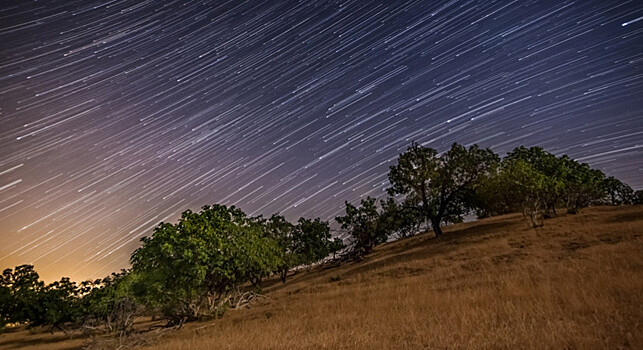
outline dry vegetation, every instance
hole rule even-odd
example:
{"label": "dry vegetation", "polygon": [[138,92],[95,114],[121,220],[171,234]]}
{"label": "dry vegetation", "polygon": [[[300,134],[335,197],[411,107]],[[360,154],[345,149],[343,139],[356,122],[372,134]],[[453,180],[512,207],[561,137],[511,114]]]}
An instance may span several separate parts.
{"label": "dry vegetation", "polygon": [[[643,349],[643,206],[589,208],[578,215],[568,215],[548,220],[543,228],[529,229],[520,215],[509,215],[448,227],[440,240],[426,234],[380,246],[362,262],[297,273],[284,286],[276,280],[268,281],[264,288],[272,302],[249,309],[229,312],[220,320],[189,324],[179,331],[166,333],[152,348],[157,349],[348,349],[396,348],[429,349],[544,348],[567,349]],[[0,337],[0,349],[27,348],[78,349],[84,340],[65,340],[61,333],[54,336],[46,334],[29,335],[27,331],[11,330]]]}

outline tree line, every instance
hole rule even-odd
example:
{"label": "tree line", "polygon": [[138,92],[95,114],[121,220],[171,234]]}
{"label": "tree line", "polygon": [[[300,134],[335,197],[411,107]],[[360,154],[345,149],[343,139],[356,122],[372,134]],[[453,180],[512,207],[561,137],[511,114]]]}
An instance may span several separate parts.
{"label": "tree line", "polygon": [[65,331],[69,328],[115,332],[124,335],[131,331],[135,316],[145,312],[161,313],[170,326],[206,317],[219,317],[227,308],[240,306],[256,293],[243,293],[242,286],[249,284],[258,287],[263,278],[275,273],[285,283],[289,271],[295,267],[311,265],[344,248],[342,240],[331,238],[329,223],[318,218],[313,220],[302,218],[293,224],[277,213],[268,218],[250,217],[234,206],[214,205],[203,207],[200,212],[184,211],[177,223],[159,223],[151,237],[141,238],[142,245],[131,256],[132,268],[95,281],[87,281],[77,284],[66,278],[45,286],[31,264],[5,270],[0,278],[0,328],[9,323],[26,324],[30,327],[45,326]]}
{"label": "tree line", "polygon": [[398,163],[390,168],[388,175],[390,186],[387,190],[389,197],[379,202],[379,209],[375,198],[368,197],[362,200],[358,207],[346,202],[346,215],[335,218],[350,234],[352,251],[358,255],[370,252],[374,246],[393,237],[403,238],[421,231],[420,227],[431,228],[437,237],[441,237],[443,225],[461,222],[468,213],[481,218],[521,211],[529,226],[534,228],[542,226],[545,218],[555,217],[561,207],[571,214],[576,214],[589,205],[612,205],[643,204],[643,190],[635,191],[629,186],[612,176],[606,176],[601,170],[591,168],[587,163],[580,163],[566,155],[558,157],[540,147],[517,147],[502,158],[489,149],[482,149],[475,144],[468,147],[455,143],[441,155],[437,150],[414,143],[398,159]]}
{"label": "tree line", "polygon": [[181,325],[185,322],[210,317],[219,317],[228,309],[242,306],[259,297],[261,281],[271,275],[278,276],[284,284],[293,269],[318,263],[331,256],[335,260],[358,259],[371,252],[374,247],[393,238],[405,238],[430,228],[440,238],[443,226],[462,221],[466,215],[475,215],[479,218],[521,211],[530,227],[542,227],[546,218],[556,216],[562,208],[572,215],[591,205],[643,204],[643,191],[637,191],[615,178],[565,155],[558,157],[539,147],[518,147],[502,158],[490,150],[473,145],[468,148],[457,143],[444,153],[413,143],[390,168],[388,176],[390,185],[387,199],[364,198],[358,206],[345,201],[345,215],[336,217],[336,221],[348,235],[345,241],[332,237],[329,221],[301,218],[294,224],[278,213],[267,218],[249,216],[234,206],[217,205],[205,206],[198,212],[186,210],[176,224],[162,222],[155,227],[152,236],[141,238],[141,246],[131,254],[131,268],[98,280],[76,283],[65,278],[50,284],[44,284],[31,264],[5,270],[0,277],[0,330],[9,323],[51,327],[57,329],[81,328],[87,331],[106,331],[124,335],[131,332],[135,316],[143,314],[163,315],[169,325]]}

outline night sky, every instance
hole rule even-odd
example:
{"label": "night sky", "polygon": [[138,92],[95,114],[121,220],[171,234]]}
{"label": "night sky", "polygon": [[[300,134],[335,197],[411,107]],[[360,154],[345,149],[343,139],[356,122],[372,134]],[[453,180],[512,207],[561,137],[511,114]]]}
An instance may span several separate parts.
{"label": "night sky", "polygon": [[235,205],[252,215],[282,213],[292,221],[301,216],[329,219],[343,212],[344,199],[356,203],[362,196],[383,196],[389,167],[412,141],[443,151],[454,142],[490,147],[502,156],[518,145],[539,145],[558,155],[567,154],[619,178],[635,188],[643,188],[643,1],[360,1],[55,1],[2,1],[0,13],[0,269],[31,262],[45,279],[101,277],[128,265],[129,255],[160,221],[175,222],[182,211],[216,203]]}

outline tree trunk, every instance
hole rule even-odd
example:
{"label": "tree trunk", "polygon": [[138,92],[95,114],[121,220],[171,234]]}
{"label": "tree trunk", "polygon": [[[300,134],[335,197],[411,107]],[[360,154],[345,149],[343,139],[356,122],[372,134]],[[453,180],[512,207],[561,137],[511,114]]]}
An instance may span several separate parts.
{"label": "tree trunk", "polygon": [[532,224],[532,227],[535,228],[543,226],[544,222],[543,221],[543,217],[539,218],[540,214],[540,205],[538,200],[537,200],[535,201],[534,201],[530,208],[530,216]]}
{"label": "tree trunk", "polygon": [[255,277],[251,278],[251,284],[255,287],[260,287],[261,281],[262,281],[262,277],[260,275],[259,277]]}
{"label": "tree trunk", "polygon": [[544,218],[551,218],[556,217],[555,204],[554,204],[550,202],[545,205],[545,209]]}
{"label": "tree trunk", "polygon": [[432,228],[433,230],[436,236],[436,237],[440,237],[442,234],[443,233],[440,226],[440,221],[442,220],[437,219],[433,219],[431,220]]}
{"label": "tree trunk", "polygon": [[439,226],[439,219],[437,226],[435,223],[435,218],[433,217],[433,213],[429,205],[428,200],[426,193],[426,189],[422,185],[421,192],[421,198],[425,213],[427,219],[431,222],[432,228],[437,237],[441,236],[442,232],[440,227]]}
{"label": "tree trunk", "polygon": [[531,216],[532,218],[533,228],[535,228],[543,226],[543,224],[541,220],[539,223],[539,213],[537,209],[537,208],[533,210],[532,211]]}

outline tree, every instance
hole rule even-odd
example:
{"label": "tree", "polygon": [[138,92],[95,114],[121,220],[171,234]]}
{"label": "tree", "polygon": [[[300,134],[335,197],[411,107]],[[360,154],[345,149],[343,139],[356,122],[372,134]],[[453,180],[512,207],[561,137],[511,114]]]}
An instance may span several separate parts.
{"label": "tree", "polygon": [[338,237],[335,237],[330,243],[330,251],[332,255],[332,259],[336,259],[336,254],[346,248],[346,246],[343,241],[343,240]]}
{"label": "tree", "polygon": [[279,264],[279,255],[277,243],[265,235],[263,226],[248,217],[239,209],[222,205],[204,206],[201,212],[195,213],[189,210],[183,212],[178,224],[161,223],[156,227],[152,236],[142,238],[142,246],[134,252],[131,258],[134,273],[139,274],[141,280],[139,294],[145,296],[148,303],[160,307],[170,324],[181,324],[186,321],[209,315],[218,316],[227,306],[230,298],[240,285],[258,276],[275,270]]}
{"label": "tree", "polygon": [[43,324],[45,312],[44,305],[39,305],[39,300],[45,287],[44,282],[40,281],[38,273],[35,271],[33,265],[21,265],[11,269],[4,269],[2,277],[2,285],[9,290],[10,295],[5,298],[11,303],[2,307],[7,311],[9,315],[6,323],[27,323],[30,327]]}
{"label": "tree", "polygon": [[0,279],[0,328],[9,323],[26,323],[28,327],[45,326],[51,326],[51,330],[56,329],[65,331],[64,324],[76,321],[80,313],[78,305],[79,290],[76,283],[65,277],[60,280],[47,285],[40,281],[39,276],[32,265],[21,265],[13,269],[5,269]]}
{"label": "tree", "polygon": [[282,215],[274,214],[268,220],[262,221],[266,228],[266,235],[276,241],[279,248],[280,262],[276,271],[284,284],[286,281],[288,272],[294,267],[302,265],[309,265],[317,262],[325,258],[331,253],[343,248],[341,241],[331,240],[330,228],[329,223],[318,218],[312,220],[301,217],[298,221],[296,226],[286,220]]}
{"label": "tree", "polygon": [[361,204],[358,208],[348,202],[345,202],[346,210],[346,215],[336,217],[335,220],[340,224],[342,229],[348,230],[352,240],[352,248],[355,253],[360,256],[370,253],[375,245],[385,242],[388,238],[388,232],[383,222],[379,220],[379,215],[376,204],[376,198],[368,197],[361,200]]}
{"label": "tree", "polygon": [[545,208],[547,202],[549,188],[547,182],[547,177],[543,174],[535,169],[530,163],[520,160],[507,159],[503,162],[503,166],[498,177],[498,182],[503,184],[506,192],[513,197],[510,201],[519,204],[522,209],[523,216],[529,220],[531,227],[539,227],[543,225],[542,214],[541,210]]}
{"label": "tree", "polygon": [[12,273],[12,269],[5,269],[0,277],[0,332],[2,332],[5,326],[10,323],[15,322],[14,319],[15,306],[16,302],[12,292],[12,284],[13,278]]}
{"label": "tree", "polygon": [[399,238],[406,238],[414,235],[419,232],[423,221],[423,217],[415,205],[407,200],[400,204],[392,198],[390,197],[385,200],[380,200],[380,205],[382,209],[379,219],[385,227],[389,235],[395,235]]}
{"label": "tree", "polygon": [[332,244],[329,223],[318,218],[311,220],[312,219],[299,218],[294,235],[296,253],[300,264],[305,265],[309,265],[319,261],[327,257],[332,251]]}
{"label": "tree", "polygon": [[566,206],[569,213],[577,213],[583,208],[593,204],[609,204],[613,205],[626,204],[635,202],[636,195],[630,187],[613,177],[607,177],[599,170],[593,169],[587,164],[578,162],[565,155],[558,158],[539,147],[526,148],[521,146],[513,150],[503,159],[501,168],[491,176],[486,178],[477,189],[477,203],[480,216],[508,213],[519,207],[523,209],[523,214],[530,219],[532,227],[542,226],[541,217],[556,216],[556,206]]}
{"label": "tree", "polygon": [[603,202],[609,205],[614,205],[633,204],[635,201],[635,192],[631,187],[612,176],[611,176],[604,179],[602,185],[605,196]]}
{"label": "tree", "polygon": [[295,225],[286,220],[285,217],[278,214],[273,214],[270,218],[263,223],[266,228],[266,232],[267,236],[274,240],[278,246],[279,262],[276,269],[276,273],[280,276],[282,283],[285,283],[289,270],[298,265],[299,265],[296,242],[294,238]]}
{"label": "tree", "polygon": [[75,322],[80,315],[79,302],[79,290],[75,282],[72,282],[68,277],[64,277],[59,281],[53,282],[41,291],[38,296],[37,305],[37,310],[32,314],[38,314],[38,316],[33,318],[30,323],[31,326],[46,325],[50,325],[51,327],[62,331],[66,333],[65,323]]}
{"label": "tree", "polygon": [[426,221],[430,222],[433,230],[438,237],[442,235],[441,225],[445,223],[462,221],[462,216],[471,208],[471,196],[479,182],[489,174],[491,169],[499,162],[498,156],[488,149],[481,149],[476,145],[467,148],[455,142],[447,152],[440,156],[436,150],[413,143],[406,151],[400,155],[397,165],[390,167],[389,178],[391,186],[388,190],[390,195],[402,194],[419,204]]}
{"label": "tree", "polygon": [[528,148],[521,146],[516,148],[505,157],[505,161],[516,161],[520,160],[530,165],[533,171],[537,172],[544,176],[546,181],[542,185],[540,189],[540,195],[544,208],[544,215],[548,217],[552,217],[556,216],[556,206],[559,202],[564,192],[565,184],[566,168],[563,161],[540,147],[534,147]]}
{"label": "tree", "polygon": [[584,163],[579,163],[565,155],[560,158],[566,168],[566,173],[564,190],[566,206],[569,213],[576,214],[583,208],[587,207],[591,204],[600,200],[605,194],[603,187],[605,176],[600,170],[590,168],[588,164]]}
{"label": "tree", "polygon": [[491,174],[487,177],[477,186],[475,195],[473,198],[473,206],[479,219],[497,215],[507,214],[512,212],[516,212],[522,210],[521,201],[513,190],[507,186],[506,180],[500,175],[504,175],[500,166]]}
{"label": "tree", "polygon": [[[82,282],[80,288],[82,296],[80,300],[81,318],[84,328],[93,329],[102,326],[108,332],[116,332],[121,336],[129,334],[132,330],[135,317],[141,307],[135,299],[136,292],[145,288],[144,281],[139,281],[137,274],[133,273],[129,270],[122,270],[118,273],[114,273],[100,280]],[[144,298],[146,296],[141,293],[138,293]]]}
{"label": "tree", "polygon": [[643,204],[643,190],[637,190],[634,194],[634,204]]}

